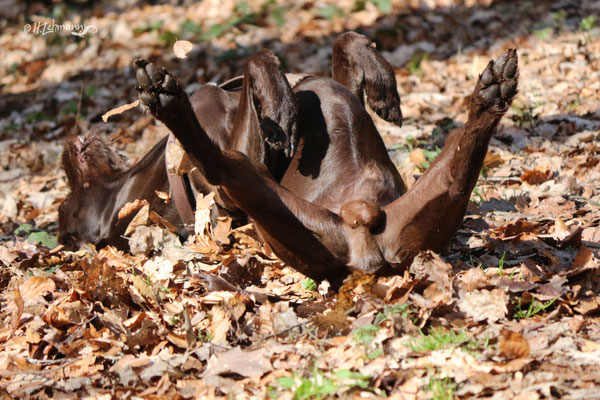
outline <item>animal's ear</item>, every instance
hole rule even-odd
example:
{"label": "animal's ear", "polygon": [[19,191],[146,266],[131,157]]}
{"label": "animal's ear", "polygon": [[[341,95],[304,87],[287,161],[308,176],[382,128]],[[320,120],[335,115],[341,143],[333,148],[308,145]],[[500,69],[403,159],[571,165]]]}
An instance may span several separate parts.
{"label": "animal's ear", "polygon": [[371,41],[365,36],[352,32],[347,32],[337,38],[333,48],[332,65],[332,78],[352,91],[364,105],[364,95],[366,91],[369,107],[386,121],[394,123],[398,126],[402,126],[402,116],[394,69],[376,49]]}
{"label": "animal's ear", "polygon": [[103,183],[113,180],[121,173],[127,170],[129,166],[127,159],[118,153],[106,143],[106,141],[97,133],[93,132],[82,136],[71,135],[65,140],[62,157],[62,165],[66,173],[70,188],[74,189],[86,187],[94,183]]}

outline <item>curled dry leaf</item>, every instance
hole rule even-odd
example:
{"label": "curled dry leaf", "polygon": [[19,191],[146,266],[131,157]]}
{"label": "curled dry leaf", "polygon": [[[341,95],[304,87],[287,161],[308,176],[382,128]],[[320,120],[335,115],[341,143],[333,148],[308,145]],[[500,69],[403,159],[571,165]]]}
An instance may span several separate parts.
{"label": "curled dry leaf", "polygon": [[24,309],[24,303],[20,291],[18,287],[16,287],[13,294],[13,300],[15,307],[12,313],[11,318],[11,326],[13,333],[18,328],[20,319]]}
{"label": "curled dry leaf", "polygon": [[132,202],[129,202],[124,205],[119,211],[118,215],[118,219],[122,219],[128,216],[142,208],[144,205],[148,205],[148,201],[144,200],[137,199]]}
{"label": "curled dry leaf", "polygon": [[186,58],[188,53],[193,49],[193,45],[191,42],[182,40],[178,40],[174,43],[173,50],[173,51],[176,57],[182,59]]}
{"label": "curled dry leaf", "polygon": [[520,333],[512,331],[506,329],[502,329],[500,336],[499,345],[498,347],[500,351],[501,355],[509,359],[523,358],[529,356],[530,352],[530,347],[528,341]]}
{"label": "curled dry leaf", "polygon": [[149,216],[150,219],[153,223],[162,225],[165,228],[171,232],[177,232],[178,228],[166,219],[161,216],[155,212],[154,211],[150,211]]}
{"label": "curled dry leaf", "polygon": [[107,122],[108,118],[111,116],[120,114],[130,109],[134,108],[138,106],[140,102],[139,98],[138,100],[128,104],[109,110],[109,111],[102,115],[102,118],[103,122]]}

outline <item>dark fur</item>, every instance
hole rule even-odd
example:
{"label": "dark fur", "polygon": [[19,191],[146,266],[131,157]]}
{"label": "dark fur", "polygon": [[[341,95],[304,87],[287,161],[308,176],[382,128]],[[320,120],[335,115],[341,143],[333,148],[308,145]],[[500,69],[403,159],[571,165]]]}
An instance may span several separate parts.
{"label": "dark fur", "polygon": [[[151,113],[169,127],[191,157],[198,171],[193,179],[202,192],[216,190],[220,209],[242,210],[253,219],[264,239],[281,259],[311,278],[338,280],[353,269],[382,274],[394,273],[409,263],[418,251],[426,249],[440,251],[446,248],[463,218],[467,203],[480,171],[490,138],[516,92],[516,53],[513,49],[495,63],[490,62],[476,86],[470,101],[469,118],[465,125],[451,133],[441,154],[408,193],[387,152],[385,146],[364,106],[363,97],[366,93],[369,106],[385,119],[401,125],[400,101],[392,68],[363,36],[348,32],[335,42],[333,60],[333,78],[307,77],[291,89],[274,55],[264,49],[249,59],[240,91],[230,82],[223,87],[205,86],[189,99],[174,78],[165,70],[143,61],[136,61],[140,97]],[[111,188],[122,201],[139,197],[153,198],[152,193],[137,191],[134,174],[124,170]],[[110,219],[121,203],[113,200],[103,211],[99,232],[108,231],[107,242],[118,236],[121,226]],[[139,163],[147,163],[144,182],[153,177],[155,185],[162,187],[166,180],[154,164],[160,164],[160,149],[155,149]],[[103,239],[96,228],[73,233],[61,221],[61,233],[92,241]],[[83,198],[77,187],[65,204]],[[73,206],[60,206],[63,211]]]}

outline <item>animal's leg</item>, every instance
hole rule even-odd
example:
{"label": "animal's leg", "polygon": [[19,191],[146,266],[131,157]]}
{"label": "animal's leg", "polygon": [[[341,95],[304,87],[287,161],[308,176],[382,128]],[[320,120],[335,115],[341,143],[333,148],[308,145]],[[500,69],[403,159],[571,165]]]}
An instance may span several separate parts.
{"label": "animal's leg", "polygon": [[502,117],[509,107],[517,91],[518,74],[517,65],[518,60],[516,50],[511,49],[495,61],[491,61],[481,75],[471,96],[468,120],[464,126],[451,132],[441,153],[426,172],[408,192],[385,209],[390,223],[386,235],[384,248],[393,250],[397,263],[406,264],[420,250],[429,249],[440,251],[445,249],[462,221],[470,195],[477,181],[487,150],[490,139]]}
{"label": "animal's leg", "polygon": [[281,68],[278,58],[271,52],[263,49],[248,59],[245,69],[241,95],[237,113],[234,122],[234,127],[231,134],[228,149],[239,151],[247,155],[250,159],[263,163],[273,172],[274,156],[281,151],[289,158],[293,155],[298,139],[296,132],[297,110],[297,104],[290,85]]}
{"label": "animal's leg", "polygon": [[366,91],[369,106],[382,118],[399,126],[402,126],[402,116],[394,69],[374,47],[372,42],[365,36],[352,32],[348,32],[338,37],[333,45],[332,68],[332,78],[350,89],[360,100],[364,105],[364,95]]}
{"label": "animal's leg", "polygon": [[279,257],[307,276],[318,280],[326,278],[333,279],[347,275],[348,242],[346,238],[344,224],[338,215],[298,197],[275,182],[263,164],[250,160],[245,154],[235,151],[222,150],[211,141],[195,116],[187,96],[174,77],[163,68],[138,60],[136,64],[140,98],[156,118],[164,122],[178,139],[197,167],[202,170],[210,184],[221,186],[229,197],[254,220],[265,238]]}

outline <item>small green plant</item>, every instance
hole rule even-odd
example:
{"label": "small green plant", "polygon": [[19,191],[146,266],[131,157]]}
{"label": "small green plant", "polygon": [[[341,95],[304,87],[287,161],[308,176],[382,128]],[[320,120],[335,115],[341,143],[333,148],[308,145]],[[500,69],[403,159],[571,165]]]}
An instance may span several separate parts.
{"label": "small green plant", "polygon": [[378,330],[381,328],[372,324],[366,324],[354,330],[353,339],[358,343],[365,345],[370,345],[374,339]]}
{"label": "small green plant", "polygon": [[578,98],[572,101],[568,104],[567,103],[566,109],[569,113],[577,111],[581,104],[581,101],[579,97]]}
{"label": "small green plant", "polygon": [[561,10],[550,14],[553,20],[555,27],[560,27],[558,26],[563,25],[568,15],[566,11],[565,10]]}
{"label": "small green plant", "polygon": [[84,97],[87,98],[93,97],[97,92],[98,91],[98,87],[94,85],[91,85],[84,88],[83,93]]}
{"label": "small green plant", "polygon": [[[354,371],[346,370],[339,370],[327,374],[315,365],[312,369],[311,373],[309,377],[299,377],[295,376],[289,377],[282,377],[277,380],[280,387],[294,392],[293,400],[318,399],[323,399],[342,390],[344,391],[356,387],[365,390],[369,390],[370,377]],[[279,391],[273,387],[269,387],[268,391],[270,398],[279,398]]]}
{"label": "small green plant", "polygon": [[328,5],[325,5],[319,9],[319,14],[320,16],[329,20],[333,20],[334,18],[339,17],[340,18],[344,16],[344,12],[340,7],[330,4],[326,4]]}
{"label": "small green plant", "polygon": [[309,278],[306,278],[301,284],[302,287],[307,290],[312,291],[317,291],[318,287],[315,281]]}
{"label": "small green plant", "polygon": [[150,276],[145,276],[147,277],[143,280],[146,285],[151,286],[152,283],[151,278]]}
{"label": "small green plant", "polygon": [[166,287],[161,287],[160,290],[164,293],[172,294],[172,290],[170,288]]}
{"label": "small green plant", "polygon": [[407,302],[402,304],[386,305],[382,311],[376,314],[373,325],[378,326],[384,322],[392,319],[394,315],[401,315],[408,318],[409,310],[409,306]]}
{"label": "small green plant", "polygon": [[78,103],[73,101],[70,101],[62,108],[61,113],[67,115],[76,115],[78,111],[79,108]]}
{"label": "small green plant", "polygon": [[534,125],[535,121],[535,116],[534,111],[537,107],[536,106],[521,104],[513,104],[512,107],[516,115],[513,118],[519,127],[530,127]]}
{"label": "small green plant", "polygon": [[371,0],[371,1],[377,8],[382,14],[389,14],[392,10],[392,5],[391,0]]}
{"label": "small green plant", "polygon": [[499,278],[502,278],[504,266],[504,262],[506,253],[506,251],[504,251],[499,261],[498,270],[498,271]]}
{"label": "small green plant", "polygon": [[202,32],[202,27],[201,25],[190,20],[186,19],[184,22],[179,25],[179,33],[180,37],[185,38],[190,38],[192,39],[200,37]]}
{"label": "small green plant", "polygon": [[431,163],[436,157],[440,154],[441,150],[440,148],[436,146],[437,147],[433,150],[424,150],[423,153],[426,159],[427,160],[418,164],[426,169],[428,169]]}
{"label": "small green plant", "polygon": [[270,23],[280,27],[284,25],[286,21],[285,15],[290,7],[285,5],[279,5],[276,0],[267,0],[261,7],[261,13],[267,16],[267,19]]}
{"label": "small green plant", "polygon": [[40,122],[46,120],[52,120],[52,117],[48,115],[41,111],[35,111],[27,115],[26,120],[27,123],[31,123]]}
{"label": "small green plant", "polygon": [[248,2],[242,1],[236,5],[231,16],[226,21],[210,26],[208,30],[202,34],[201,39],[207,41],[218,37],[228,32],[233,28],[243,23],[252,24],[256,23],[258,17],[256,13],[253,12]]}
{"label": "small green plant", "polygon": [[313,368],[311,376],[307,378],[303,377],[297,379],[294,377],[282,377],[278,379],[279,385],[286,389],[294,391],[293,400],[316,399],[322,399],[336,392],[339,386],[331,379],[325,376],[322,370],[321,370],[315,365]]}
{"label": "small green plant", "polygon": [[529,303],[529,307],[526,309],[522,309],[523,303],[523,299],[520,299],[516,307],[516,310],[513,316],[516,319],[520,319],[529,318],[537,314],[546,310],[556,301],[558,297],[550,300],[546,302],[540,302],[534,299]]}
{"label": "small green plant", "polygon": [[198,341],[205,343],[208,343],[212,341],[213,339],[213,337],[211,333],[207,331],[204,331],[198,330],[196,336]]}
{"label": "small green plant", "polygon": [[488,200],[487,199],[483,194],[483,191],[480,186],[475,186],[473,190],[473,194],[471,198],[472,202],[480,204]]}
{"label": "small green plant", "polygon": [[541,40],[545,40],[549,38],[552,34],[553,32],[553,28],[549,27],[541,29],[539,29],[534,31],[534,35]]}
{"label": "small green plant", "polygon": [[161,33],[159,37],[166,47],[171,48],[177,40],[178,38],[177,34],[174,33],[170,31],[166,31]]}
{"label": "small green plant", "polygon": [[380,356],[382,352],[380,348],[376,347],[373,342],[380,327],[372,324],[366,324],[356,329],[353,334],[353,339],[359,344],[363,346],[366,352],[367,358],[372,359],[376,358]]}
{"label": "small green plant", "polygon": [[26,223],[21,225],[15,229],[14,234],[16,236],[27,236],[27,242],[34,244],[40,244],[50,249],[53,249],[58,246],[58,238],[50,233],[43,231],[34,231],[34,227],[30,224]]}
{"label": "small green plant", "polygon": [[439,327],[440,328],[432,328],[427,336],[422,332],[420,333],[420,337],[410,340],[407,344],[410,349],[415,352],[440,350],[449,346],[453,346],[453,347],[465,344],[469,344],[472,340],[469,335],[468,335],[463,331],[456,332]]}
{"label": "small green plant", "polygon": [[61,265],[59,264],[55,264],[57,265],[48,266],[44,268],[45,271],[53,274],[54,273],[59,269],[60,269]]}
{"label": "small green plant", "polygon": [[596,15],[589,15],[581,20],[579,27],[582,31],[587,32],[594,28],[596,24],[597,19]]}
{"label": "small green plant", "polygon": [[422,67],[421,69],[422,62],[427,60],[429,55],[428,53],[422,53],[416,52],[412,57],[410,63],[409,61],[408,69],[411,74],[416,74],[420,76],[422,75]]}
{"label": "small green plant", "polygon": [[133,31],[134,35],[140,35],[138,34],[154,31],[160,31],[161,28],[163,23],[162,21],[157,21],[149,23],[148,24],[138,28],[135,28]]}
{"label": "small green plant", "polygon": [[454,398],[454,394],[457,388],[457,385],[451,378],[447,377],[442,379],[434,377],[432,377],[426,387],[426,389],[432,393],[432,400],[450,400]]}

